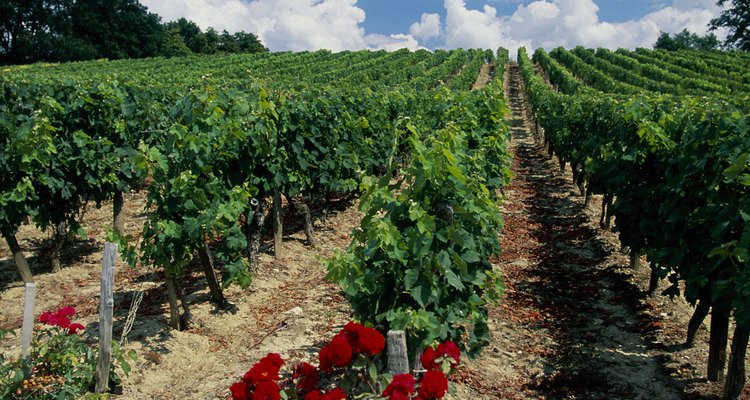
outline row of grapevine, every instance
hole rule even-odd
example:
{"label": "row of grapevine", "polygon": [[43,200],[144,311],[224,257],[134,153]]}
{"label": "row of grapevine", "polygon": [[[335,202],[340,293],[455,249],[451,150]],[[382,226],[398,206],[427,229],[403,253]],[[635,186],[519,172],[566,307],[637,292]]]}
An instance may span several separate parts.
{"label": "row of grapevine", "polygon": [[[355,318],[376,323],[386,328],[407,331],[410,340],[409,348],[418,349],[437,340],[451,340],[462,344],[470,354],[476,355],[489,341],[487,305],[499,299],[503,289],[501,277],[488,260],[500,251],[497,237],[503,221],[498,209],[499,191],[510,179],[509,127],[505,118],[508,112],[503,97],[502,73],[495,73],[496,78],[485,88],[470,92],[439,91],[433,111],[438,125],[409,125],[408,145],[412,160],[393,179],[389,173],[380,179],[369,179],[363,183],[365,190],[360,206],[365,215],[348,249],[328,262],[329,276],[342,286],[354,309]],[[507,51],[498,54],[499,60],[507,60]]]}
{"label": "row of grapevine", "polygon": [[[620,49],[614,52],[600,47],[596,51],[579,46],[572,50],[561,48],[554,49],[549,55],[576,76],[578,80],[598,90],[609,93],[633,94],[639,92],[647,92],[680,95],[714,95],[718,94],[741,95],[750,89],[744,75],[744,65],[735,64],[727,58],[723,63],[709,59],[703,60],[696,54],[682,56],[659,51],[640,49],[635,52]],[[541,51],[537,51],[534,56],[535,61]],[[711,63],[713,67],[708,67],[706,63]]]}
{"label": "row of grapevine", "polygon": [[[618,89],[612,94],[582,89],[570,94],[553,91],[535,71],[523,48],[519,57],[533,109],[553,150],[563,162],[571,163],[580,183],[585,180],[588,194],[602,194],[610,203],[620,240],[637,254],[646,254],[653,267],[652,289],[657,278],[668,278],[671,284],[666,293],[672,296],[682,293],[691,304],[698,304],[698,326],[711,307],[711,344],[708,367],[709,380],[718,380],[723,373],[730,315],[734,316],[737,325],[734,336],[725,391],[726,399],[739,398],[745,383],[744,362],[750,326],[750,273],[747,268],[750,248],[750,200],[750,111],[747,97],[728,98],[721,95],[698,97],[663,95],[643,93],[623,97]],[[582,69],[578,69],[582,82],[592,82]],[[595,76],[605,73],[597,69]]]}
{"label": "row of grapevine", "polygon": [[720,92],[738,93],[750,91],[750,87],[747,83],[743,83],[736,79],[728,72],[724,70],[717,69],[712,72],[700,72],[702,69],[698,67],[698,63],[685,60],[685,62],[670,61],[660,52],[651,50],[639,49],[636,51],[631,51],[624,49],[618,49],[616,53],[628,58],[633,59],[643,64],[650,64],[670,73],[680,76],[695,82],[705,81],[721,88]]}
{"label": "row of grapevine", "polygon": [[[27,216],[40,228],[75,229],[81,205],[88,200],[98,203],[112,199],[122,207],[122,191],[147,187],[147,219],[139,246],[129,245],[116,226],[110,239],[121,242],[127,261],[165,269],[173,327],[180,327],[179,274],[197,256],[204,268],[214,302],[225,304],[221,287],[232,283],[249,285],[268,198],[273,198],[275,230],[280,240],[281,195],[286,196],[292,206],[307,215],[308,241],[314,242],[306,199],[356,191],[367,176],[381,174],[395,158],[411,148],[415,130],[422,136],[445,128],[447,112],[459,119],[464,96],[482,63],[496,55],[479,50],[455,51],[342,52],[289,53],[162,60],[96,62],[16,67],[4,70],[0,95],[0,228],[15,254],[25,281],[32,278],[14,234]],[[502,118],[494,108],[490,114],[478,109],[467,124],[466,139],[480,144],[476,124],[502,124]],[[497,187],[505,176],[502,153],[485,154],[499,163],[482,167],[489,185]],[[501,150],[503,142],[498,139],[482,151]],[[221,280],[215,274],[215,255],[223,270]]]}

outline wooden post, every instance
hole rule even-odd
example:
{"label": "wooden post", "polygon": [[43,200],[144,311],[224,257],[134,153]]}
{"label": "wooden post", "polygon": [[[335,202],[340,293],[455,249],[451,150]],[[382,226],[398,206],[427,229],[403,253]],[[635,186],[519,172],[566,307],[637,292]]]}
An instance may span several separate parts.
{"label": "wooden post", "polygon": [[99,311],[100,315],[99,324],[99,354],[97,368],[97,379],[95,389],[96,393],[104,393],[108,391],[110,371],[113,312],[113,291],[115,268],[115,264],[117,253],[117,244],[107,242],[105,245],[101,277],[100,276],[101,287],[100,304]]}
{"label": "wooden post", "polygon": [[34,312],[36,292],[36,283],[25,283],[25,297],[23,318],[22,331],[22,358],[26,358],[32,341],[34,321]]}
{"label": "wooden post", "polygon": [[274,240],[274,256],[280,259],[281,253],[283,230],[282,213],[281,194],[279,190],[275,190],[273,198],[273,218]]}
{"label": "wooden post", "polygon": [[389,331],[387,334],[387,347],[388,367],[388,371],[391,375],[395,375],[409,373],[409,366],[405,331]]}

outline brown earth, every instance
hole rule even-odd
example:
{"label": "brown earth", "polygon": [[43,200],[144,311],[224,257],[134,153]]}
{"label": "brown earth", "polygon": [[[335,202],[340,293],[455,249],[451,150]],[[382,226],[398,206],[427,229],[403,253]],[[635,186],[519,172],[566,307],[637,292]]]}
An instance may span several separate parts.
{"label": "brown earth", "polygon": [[[692,308],[681,300],[646,296],[643,290],[648,285],[648,267],[631,271],[614,234],[598,227],[598,209],[585,208],[569,172],[562,174],[548,156],[532,128],[521,79],[515,66],[510,66],[505,78],[507,100],[512,112],[511,118],[514,180],[504,191],[505,226],[500,238],[504,253],[493,263],[504,275],[507,291],[500,304],[490,308],[491,343],[479,358],[464,362],[452,379],[458,384],[452,399],[714,399],[721,386],[705,382],[706,330],[702,327],[693,349],[685,350],[681,346]],[[334,215],[316,225],[317,248],[305,247],[302,230],[287,230],[281,258],[275,259],[268,249],[261,255],[261,266],[250,289],[231,287],[224,293],[233,306],[226,312],[211,306],[205,282],[196,265],[184,277],[193,318],[190,330],[179,332],[167,328],[168,308],[161,272],[143,268],[133,270],[118,262],[115,301],[115,337],[119,339],[135,292],[145,293],[126,347],[137,351],[139,358],[117,399],[227,399],[229,386],[268,351],[278,352],[290,362],[316,359],[319,347],[352,315],[340,289],[324,280],[325,272],[320,260],[349,245],[349,233],[361,220],[356,201],[341,200]],[[62,271],[52,274],[41,260],[31,260],[38,287],[37,313],[66,305],[75,305],[93,343],[96,333],[99,275],[105,231],[111,224],[111,203],[99,208],[89,207],[82,222],[91,239],[74,241],[65,251]],[[20,328],[22,312],[23,288],[5,243],[0,244],[0,328]],[[144,193],[126,195],[126,232],[137,237],[143,222]],[[29,257],[42,247],[49,235],[24,225],[18,236]],[[18,355],[20,338],[13,335],[0,342],[0,350],[9,355]],[[487,81],[491,73],[487,67],[478,81]]]}

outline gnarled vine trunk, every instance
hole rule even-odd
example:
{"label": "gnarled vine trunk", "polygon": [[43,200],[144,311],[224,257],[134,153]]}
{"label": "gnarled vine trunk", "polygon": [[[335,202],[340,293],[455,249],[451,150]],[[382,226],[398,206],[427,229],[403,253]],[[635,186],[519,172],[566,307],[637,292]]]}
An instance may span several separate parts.
{"label": "gnarled vine trunk", "polygon": [[33,283],[34,281],[28,262],[25,257],[15,235],[7,231],[2,233],[12,253],[18,270],[24,283]]}

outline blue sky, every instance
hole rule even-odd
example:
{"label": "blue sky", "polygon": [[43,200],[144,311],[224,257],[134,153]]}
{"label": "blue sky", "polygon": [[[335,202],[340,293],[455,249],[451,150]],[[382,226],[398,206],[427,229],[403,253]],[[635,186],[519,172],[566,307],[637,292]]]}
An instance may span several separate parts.
{"label": "blue sky", "polygon": [[512,54],[519,46],[552,48],[558,46],[571,47],[582,45],[589,47],[628,48],[652,46],[661,31],[675,33],[685,29],[701,34],[706,33],[708,22],[720,12],[714,0],[428,0],[140,0],[144,5],[167,21],[183,17],[193,20],[204,28],[213,27],[221,30],[254,32],[272,51],[329,49],[334,51],[359,49],[438,48],[474,47],[495,49],[501,46],[510,49]]}
{"label": "blue sky", "polygon": [[[386,34],[396,34],[408,31],[410,26],[424,13],[435,13],[446,14],[441,0],[359,0],[356,4],[366,12],[367,18],[363,25],[368,32],[376,32]],[[602,20],[613,22],[623,22],[628,20],[640,18],[657,9],[660,2],[652,0],[610,0],[594,2],[600,7],[599,14]],[[520,3],[528,4],[533,1],[509,0],[466,0],[467,8],[476,9],[481,9],[486,3],[498,9],[498,14],[511,15]]]}

